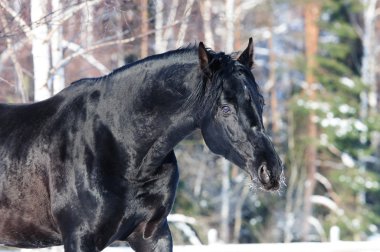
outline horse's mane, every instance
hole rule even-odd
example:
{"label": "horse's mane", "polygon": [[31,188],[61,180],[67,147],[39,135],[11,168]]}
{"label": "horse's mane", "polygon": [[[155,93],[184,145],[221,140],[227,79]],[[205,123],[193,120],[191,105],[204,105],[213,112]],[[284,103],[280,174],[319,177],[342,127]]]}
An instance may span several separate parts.
{"label": "horse's mane", "polygon": [[[223,52],[216,52],[209,48],[206,48],[209,54],[220,62],[221,69],[215,73],[212,80],[207,80],[204,75],[197,84],[190,96],[188,97],[183,105],[184,109],[196,105],[201,108],[203,108],[208,105],[212,105],[215,103],[221,92],[224,75],[221,74],[224,68],[229,66],[236,67],[232,64],[237,58],[238,52],[234,52],[230,54],[226,54]],[[164,59],[168,64],[172,63],[179,64],[186,64],[190,62],[198,62],[198,45],[195,43],[192,43],[180,48],[159,54],[152,55],[125,65],[114,70],[107,75],[97,78],[87,78],[76,81],[71,84],[75,84],[79,82],[106,79],[108,79],[130,69],[141,65],[148,62],[159,61],[163,62]],[[254,90],[258,95],[261,100],[263,98],[259,87],[255,82]],[[214,62],[210,62],[211,65]]]}
{"label": "horse's mane", "polygon": [[176,59],[180,58],[180,56],[188,55],[192,55],[193,53],[197,52],[197,46],[193,44],[189,44],[188,46],[169,51],[159,54],[152,55],[147,57],[127,64],[114,70],[109,74],[107,76],[109,77],[117,74],[135,66],[137,66],[147,62],[154,61],[170,59]]}

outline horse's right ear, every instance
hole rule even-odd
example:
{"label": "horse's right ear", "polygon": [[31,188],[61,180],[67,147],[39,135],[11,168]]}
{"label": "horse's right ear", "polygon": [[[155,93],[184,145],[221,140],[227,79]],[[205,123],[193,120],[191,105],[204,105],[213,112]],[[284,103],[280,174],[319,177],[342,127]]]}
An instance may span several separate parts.
{"label": "horse's right ear", "polygon": [[198,51],[199,62],[200,68],[203,72],[208,78],[211,78],[212,72],[211,74],[211,70],[209,66],[210,60],[210,56],[208,52],[203,43],[204,42],[200,42],[199,44]]}
{"label": "horse's right ear", "polygon": [[254,60],[253,59],[254,55],[254,51],[253,42],[252,38],[249,38],[249,42],[247,47],[239,57],[238,60],[240,63],[246,66],[251,69],[254,64]]}

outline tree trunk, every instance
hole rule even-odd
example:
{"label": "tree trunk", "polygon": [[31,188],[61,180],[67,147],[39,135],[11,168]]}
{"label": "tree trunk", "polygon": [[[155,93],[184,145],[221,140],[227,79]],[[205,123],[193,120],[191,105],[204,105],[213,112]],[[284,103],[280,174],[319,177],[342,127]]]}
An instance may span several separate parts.
{"label": "tree trunk", "polygon": [[[94,43],[94,27],[95,17],[94,19],[95,11],[94,4],[86,4],[82,11],[82,29],[81,27],[82,33],[82,39],[81,43],[84,48],[86,48],[90,46]],[[54,1],[58,1],[56,0],[51,0]]]}
{"label": "tree trunk", "polygon": [[225,47],[226,47],[225,51],[229,53],[233,51],[234,49],[234,24],[235,16],[234,18],[235,10],[235,0],[226,0],[225,6],[226,22],[226,36]]}
{"label": "tree trunk", "polygon": [[[51,38],[51,47],[52,65],[53,67],[58,64],[63,58],[63,50],[62,46],[63,34],[63,27],[59,24],[58,20],[54,20],[51,23],[51,29],[55,31]],[[60,67],[55,73],[52,77],[52,82],[51,80],[52,85],[53,95],[59,92],[65,87],[64,68]],[[60,0],[51,0],[52,8],[52,13],[57,13],[61,11],[62,7]],[[57,26],[58,23],[58,28]]]}
{"label": "tree trunk", "polygon": [[48,34],[48,27],[44,19],[47,14],[47,0],[32,0],[31,3],[31,19],[33,32],[32,51],[33,56],[34,78],[34,101],[40,101],[48,98],[52,95],[48,85],[48,75],[50,67],[50,62],[49,58],[50,54],[49,45],[46,41],[44,41]]}
{"label": "tree trunk", "polygon": [[[12,40],[12,36],[8,35],[9,36],[6,35],[6,41],[7,47],[10,52],[10,56],[13,64],[15,68],[15,72],[17,77],[16,90],[17,92],[20,96],[22,102],[26,102],[26,98],[24,90],[23,81],[24,83],[24,77],[21,65],[17,59],[16,53],[13,47],[14,43]],[[9,26],[5,13],[4,9],[0,14],[0,20],[4,30],[5,34],[10,34]]]}
{"label": "tree trunk", "polygon": [[213,48],[215,48],[214,44],[214,37],[213,33],[211,15],[212,15],[211,6],[211,2],[210,0],[207,0],[203,1],[199,1],[201,13],[203,21],[203,26],[205,43],[208,47]]}
{"label": "tree trunk", "polygon": [[183,46],[185,39],[186,32],[188,27],[189,18],[191,14],[192,10],[195,0],[187,0],[186,3],[184,16],[183,21],[180,27],[178,34],[176,46],[177,47]]}
{"label": "tree trunk", "polygon": [[[294,241],[294,234],[293,229],[295,225],[295,219],[299,216],[295,216],[300,214],[299,209],[301,209],[303,198],[304,187],[302,182],[305,178],[305,174],[304,169],[301,169],[302,165],[302,161],[301,161],[303,154],[301,154],[297,145],[296,136],[297,135],[296,128],[296,123],[294,115],[294,111],[288,110],[287,113],[287,123],[288,121],[287,134],[288,143],[287,150],[288,148],[289,165],[287,168],[289,175],[287,183],[285,206],[285,215],[286,217],[284,227],[284,231],[283,242],[287,243]],[[297,231],[299,230],[297,227]]]}
{"label": "tree trunk", "polygon": [[165,49],[163,45],[163,29],[162,31],[163,25],[163,13],[164,5],[163,0],[156,0],[155,3],[155,53],[160,53],[164,52]]}
{"label": "tree trunk", "polygon": [[230,232],[229,223],[229,218],[230,202],[229,198],[230,180],[230,164],[228,160],[224,158],[221,158],[222,178],[222,188],[221,197],[222,201],[221,212],[221,216],[220,224],[221,222],[220,233],[220,239],[226,243],[230,242],[229,241],[229,236]]}
{"label": "tree trunk", "polygon": [[[315,175],[317,171],[316,163],[317,157],[317,151],[315,142],[317,138],[317,126],[314,121],[315,114],[313,110],[310,110],[307,123],[307,135],[309,143],[305,152],[305,164],[307,172],[304,194],[303,225],[302,223],[301,239],[304,241],[308,240],[308,236],[310,229],[309,219],[312,215],[312,203],[311,198],[314,192],[316,182]],[[318,23],[320,12],[320,7],[318,3],[310,2],[305,7],[304,11],[305,19],[305,37],[306,59],[306,81],[308,84],[308,89],[306,90],[309,102],[315,101],[316,97],[315,88],[314,89],[316,80],[314,73],[317,65],[316,58],[318,47],[318,42],[319,30]]]}
{"label": "tree trunk", "polygon": [[274,17],[270,17],[270,25],[271,35],[268,42],[269,42],[269,79],[270,93],[271,115],[272,137],[274,138],[274,142],[277,143],[278,141],[277,136],[279,132],[279,125],[280,117],[278,111],[277,89],[276,88],[276,58],[274,50],[274,46],[273,44],[274,38],[273,21]]}
{"label": "tree trunk", "polygon": [[361,117],[366,118],[368,115],[368,108],[375,112],[377,105],[378,98],[377,97],[378,93],[376,79],[377,70],[376,65],[376,44],[376,36],[375,32],[376,28],[375,26],[376,16],[376,8],[378,0],[362,0],[364,8],[363,13],[364,23],[362,39],[363,48],[363,52],[361,72],[361,78],[364,84],[369,86],[369,93],[363,91],[361,95]]}
{"label": "tree trunk", "polygon": [[143,58],[147,57],[148,55],[149,50],[148,35],[144,36],[144,34],[147,34],[149,29],[148,10],[148,0],[141,0],[140,4],[141,18],[141,32],[143,36],[141,40],[141,44],[140,57]]}
{"label": "tree trunk", "polygon": [[239,196],[237,201],[236,204],[234,214],[235,212],[233,236],[232,242],[237,244],[239,242],[241,227],[243,222],[242,219],[243,206],[246,199],[249,194],[250,191],[248,186],[244,185],[240,195]]}
{"label": "tree trunk", "polygon": [[163,34],[163,40],[162,44],[165,51],[169,49],[174,49],[176,44],[175,41],[175,36],[173,30],[173,26],[176,21],[177,12],[179,8],[179,0],[172,0],[171,4],[171,8],[170,8],[167,20],[166,25],[167,26],[164,33]]}
{"label": "tree trunk", "polygon": [[[240,50],[241,46],[242,46],[241,43],[241,17],[237,15],[236,8],[234,8],[234,48]],[[241,0],[235,0],[234,6],[240,6],[241,4]]]}

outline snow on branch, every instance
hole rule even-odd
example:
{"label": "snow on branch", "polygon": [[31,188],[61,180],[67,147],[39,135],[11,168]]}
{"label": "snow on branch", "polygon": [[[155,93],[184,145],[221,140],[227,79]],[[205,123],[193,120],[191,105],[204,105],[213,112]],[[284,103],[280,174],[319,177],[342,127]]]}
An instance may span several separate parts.
{"label": "snow on branch", "polygon": [[329,209],[333,212],[340,216],[343,214],[343,210],[340,208],[338,206],[334,201],[329,198],[325,196],[318,195],[315,195],[311,196],[311,203],[321,205]]}

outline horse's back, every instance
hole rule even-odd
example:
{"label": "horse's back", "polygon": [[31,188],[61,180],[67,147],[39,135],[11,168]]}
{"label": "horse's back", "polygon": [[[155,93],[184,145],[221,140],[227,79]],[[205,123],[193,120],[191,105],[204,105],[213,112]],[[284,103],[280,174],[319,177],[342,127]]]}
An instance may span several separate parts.
{"label": "horse's back", "polygon": [[86,79],[75,83],[58,94],[44,101],[28,104],[0,104],[0,233],[0,242],[11,246],[30,247],[41,247],[61,244],[61,238],[57,225],[52,214],[52,198],[54,193],[51,189],[54,176],[61,176],[65,173],[64,168],[64,156],[73,146],[74,137],[70,138],[76,130],[80,135],[82,129],[80,124],[85,120],[87,97],[97,100],[97,93],[91,92],[96,88],[91,79]]}
{"label": "horse's back", "polygon": [[[57,96],[47,100],[31,104],[14,105],[6,104],[0,104],[0,217],[0,243],[5,243],[9,245],[26,246],[44,246],[43,243],[58,243],[58,237],[54,229],[52,219],[50,215],[49,187],[48,183],[47,160],[42,149],[44,145],[43,137],[46,137],[42,133],[46,126],[57,111],[63,98]],[[18,243],[20,240],[25,242]],[[29,243],[34,240],[35,243]]]}
{"label": "horse's back", "polygon": [[62,100],[62,98],[57,96],[44,101],[31,104],[12,105],[6,104],[0,104],[0,157],[8,156],[10,155],[12,159],[20,159],[26,156],[29,149],[38,137],[40,137],[43,129],[54,115],[57,111]]}

